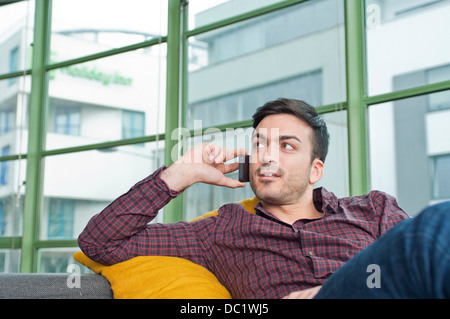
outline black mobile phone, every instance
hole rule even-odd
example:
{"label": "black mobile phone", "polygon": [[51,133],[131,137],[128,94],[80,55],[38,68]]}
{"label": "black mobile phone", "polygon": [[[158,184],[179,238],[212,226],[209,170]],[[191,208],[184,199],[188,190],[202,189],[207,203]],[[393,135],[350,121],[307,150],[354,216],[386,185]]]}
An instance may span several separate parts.
{"label": "black mobile phone", "polygon": [[239,181],[242,182],[249,182],[249,155],[240,155],[239,158]]}

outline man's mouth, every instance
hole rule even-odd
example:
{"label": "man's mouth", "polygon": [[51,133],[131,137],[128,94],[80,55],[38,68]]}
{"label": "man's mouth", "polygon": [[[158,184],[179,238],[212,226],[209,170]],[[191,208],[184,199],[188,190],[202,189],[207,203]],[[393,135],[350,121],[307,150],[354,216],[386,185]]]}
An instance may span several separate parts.
{"label": "man's mouth", "polygon": [[279,168],[279,166],[272,163],[272,164],[268,165],[264,165],[258,168],[255,173],[255,177],[259,179],[260,181],[265,182],[270,182],[282,177],[283,173],[282,169]]}
{"label": "man's mouth", "polygon": [[261,167],[257,172],[257,176],[258,176],[260,180],[265,181],[273,180],[281,177],[282,175],[282,171],[277,167],[271,166],[273,167],[268,166],[266,167]]}
{"label": "man's mouth", "polygon": [[272,172],[262,172],[258,175],[261,177],[271,177],[276,178],[274,177],[279,177],[282,176],[278,173]]}

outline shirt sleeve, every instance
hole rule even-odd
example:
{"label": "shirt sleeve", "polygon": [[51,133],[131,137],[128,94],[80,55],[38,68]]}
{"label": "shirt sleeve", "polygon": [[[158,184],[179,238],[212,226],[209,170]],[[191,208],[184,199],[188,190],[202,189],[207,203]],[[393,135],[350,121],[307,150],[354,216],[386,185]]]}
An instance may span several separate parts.
{"label": "shirt sleeve", "polygon": [[404,220],[410,218],[399,206],[395,197],[380,191],[373,191],[369,193],[371,201],[372,209],[380,216],[379,225],[379,236],[380,236],[399,223]]}
{"label": "shirt sleeve", "polygon": [[100,213],[96,215],[90,220],[78,239],[79,247],[90,259],[105,265],[110,265],[130,259],[137,256],[154,255],[173,256],[185,258],[205,266],[205,238],[208,238],[209,227],[215,219],[209,218],[201,222],[193,223],[182,222],[170,224],[150,223],[164,206],[173,198],[181,194],[170,189],[160,176],[165,167],[163,166],[150,176],[136,184],[126,193],[115,200]]}

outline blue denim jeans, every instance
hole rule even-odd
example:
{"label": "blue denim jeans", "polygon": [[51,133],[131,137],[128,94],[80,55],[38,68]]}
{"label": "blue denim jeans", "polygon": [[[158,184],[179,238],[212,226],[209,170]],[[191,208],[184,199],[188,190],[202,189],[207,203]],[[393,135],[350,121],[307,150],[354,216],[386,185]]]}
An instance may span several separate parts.
{"label": "blue denim jeans", "polygon": [[450,298],[450,201],[429,207],[415,217],[402,222],[383,235],[371,245],[356,255],[330,277],[325,283],[315,298],[319,299],[330,298],[338,299],[353,298],[363,299],[370,298],[390,299],[423,298],[431,299],[440,298]]}

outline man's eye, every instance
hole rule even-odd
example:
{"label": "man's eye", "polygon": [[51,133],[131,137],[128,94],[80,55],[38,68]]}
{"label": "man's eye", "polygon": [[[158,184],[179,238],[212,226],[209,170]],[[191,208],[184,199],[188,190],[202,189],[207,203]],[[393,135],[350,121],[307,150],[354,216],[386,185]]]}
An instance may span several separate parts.
{"label": "man's eye", "polygon": [[291,144],[285,143],[283,143],[282,147],[287,150],[293,150],[294,148]]}
{"label": "man's eye", "polygon": [[264,146],[264,144],[260,142],[255,142],[255,144],[254,144],[256,148],[263,148]]}

